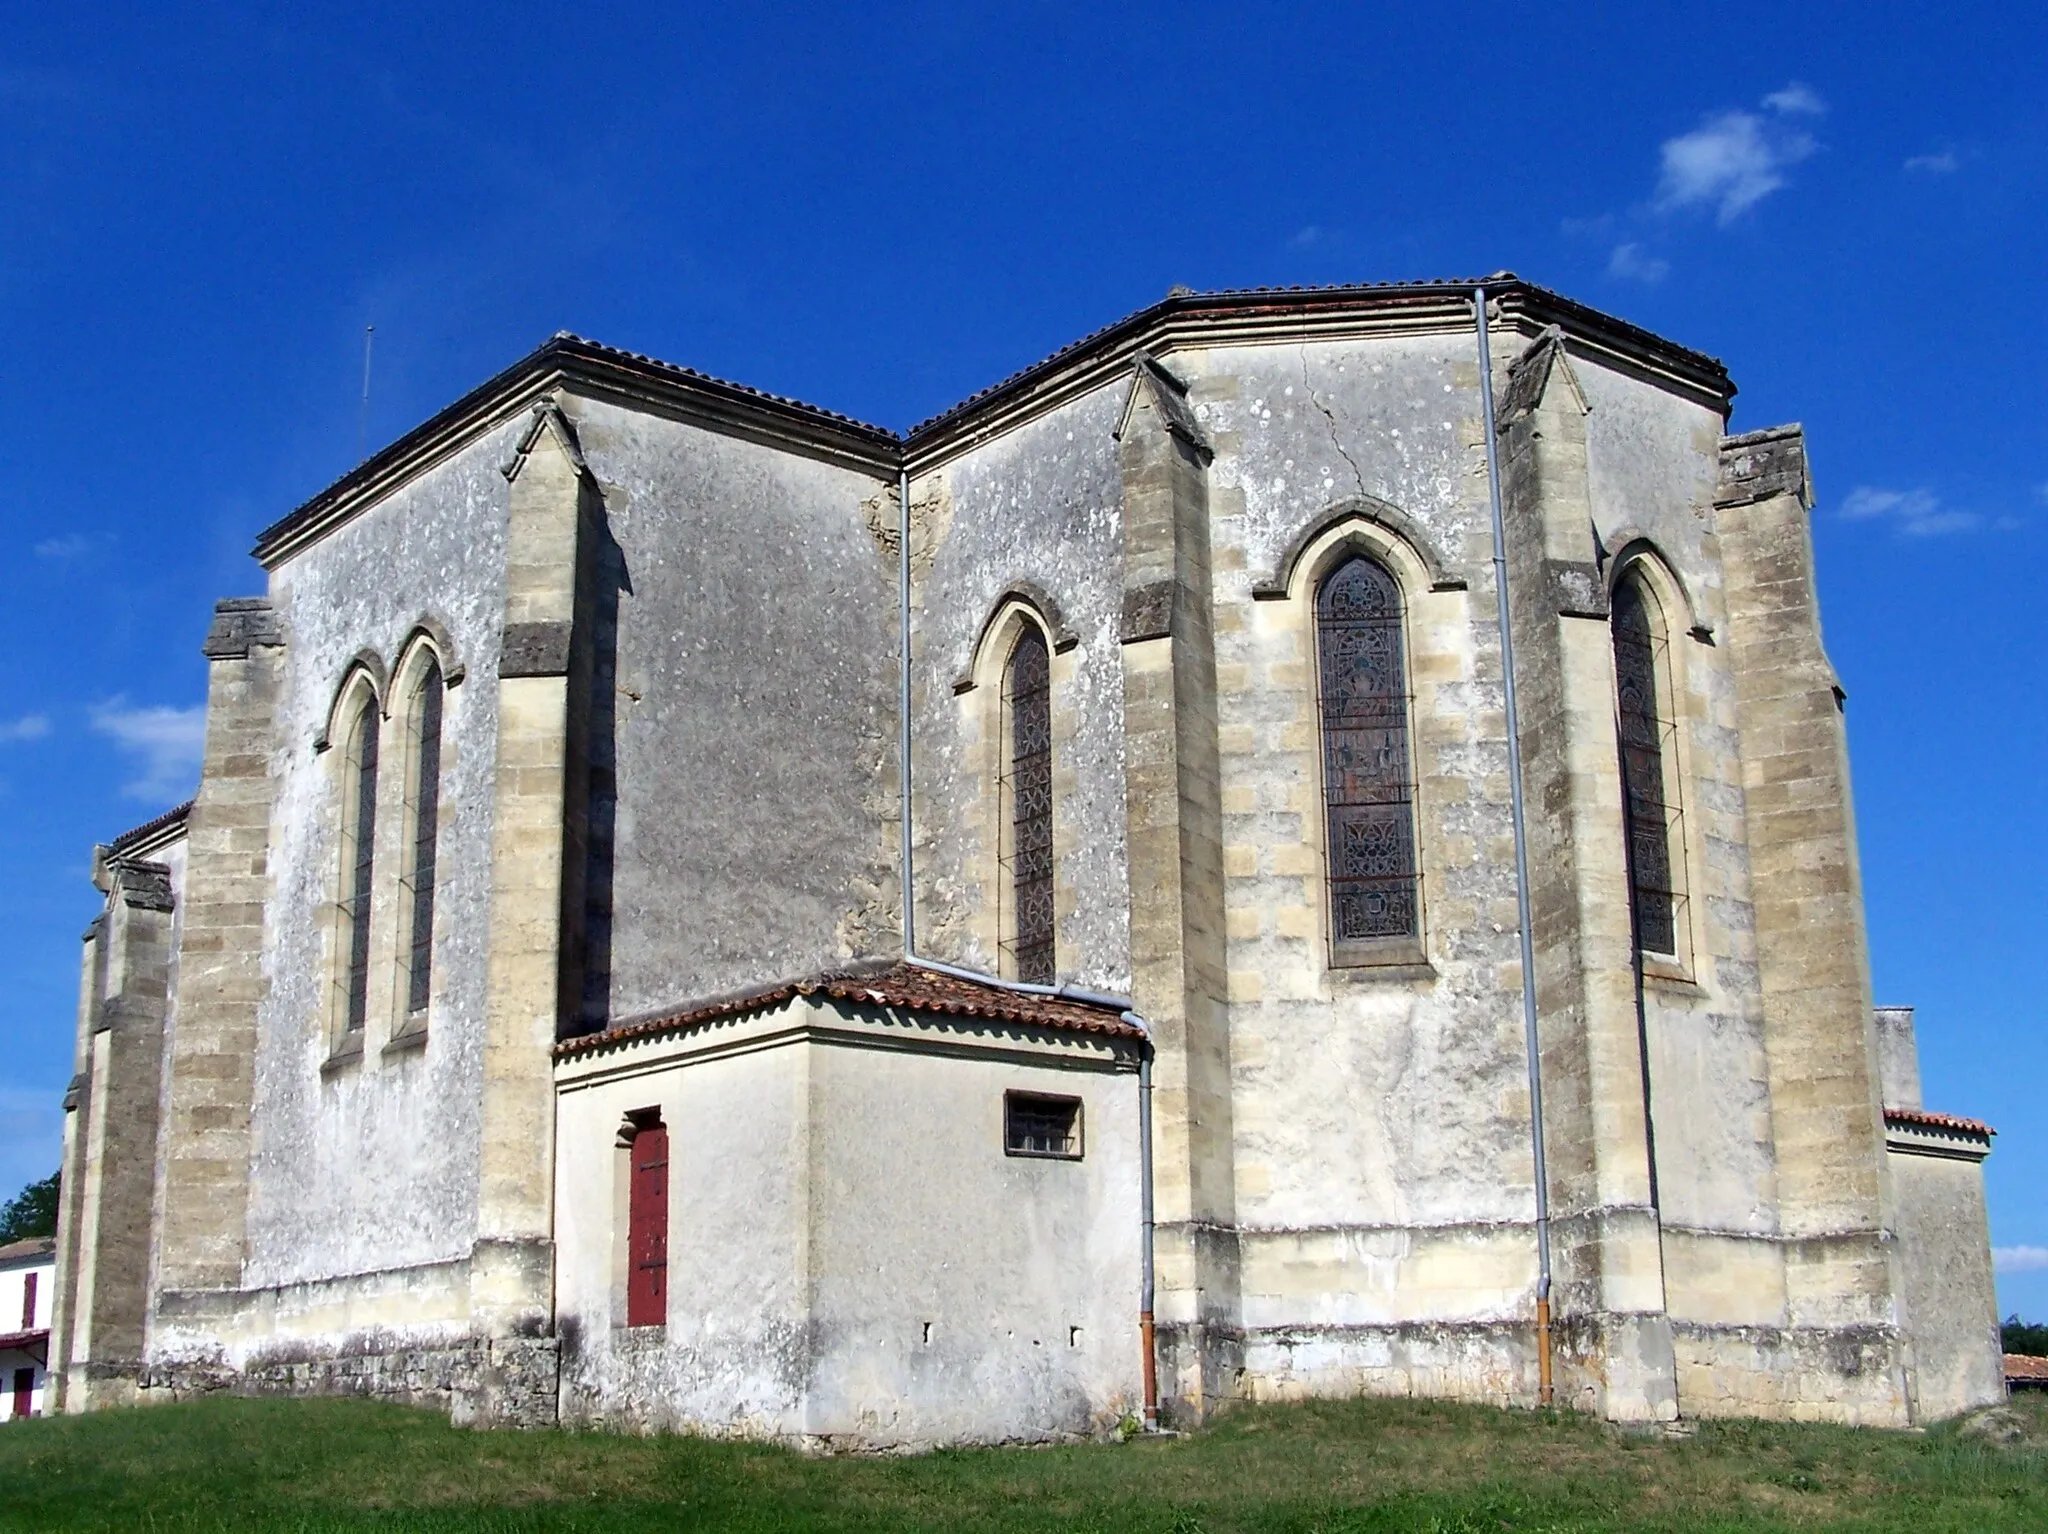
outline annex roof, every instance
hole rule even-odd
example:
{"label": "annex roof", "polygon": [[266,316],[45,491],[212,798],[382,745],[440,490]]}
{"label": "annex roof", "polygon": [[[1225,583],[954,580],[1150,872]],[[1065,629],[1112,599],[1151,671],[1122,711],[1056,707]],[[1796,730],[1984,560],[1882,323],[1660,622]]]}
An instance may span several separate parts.
{"label": "annex roof", "polygon": [[1985,1122],[1963,1117],[1900,1107],[1887,1107],[1884,1112],[1887,1125],[1938,1130],[1988,1139],[1997,1133]]}
{"label": "annex roof", "polygon": [[572,1059],[615,1046],[686,1032],[702,1026],[771,1009],[798,997],[821,996],[834,1000],[1066,1032],[1092,1033],[1141,1043],[1147,1036],[1143,1029],[1123,1019],[1121,1008],[1066,997],[1027,994],[996,984],[966,980],[906,962],[883,962],[796,980],[783,981],[711,999],[559,1043],[553,1050],[555,1059]]}
{"label": "annex roof", "polygon": [[32,1237],[0,1246],[0,1264],[10,1264],[33,1263],[36,1259],[54,1258],[55,1241],[53,1237]]}
{"label": "annex roof", "polygon": [[1726,409],[1736,390],[1719,360],[1502,271],[1487,277],[1302,287],[1265,287],[1198,292],[1182,288],[1062,348],[901,433],[829,409],[563,332],[392,443],[259,534],[253,553],[267,567],[274,567],[467,441],[507,423],[562,384],[886,477],[930,465],[1016,421],[1098,386],[1143,352],[1162,357],[1180,346],[1280,339],[1319,339],[1368,331],[1444,332],[1470,323],[1471,292],[1480,284],[1500,303],[1502,325],[1528,336],[1557,324],[1574,344]]}
{"label": "annex roof", "polygon": [[166,842],[175,841],[183,832],[194,801],[189,800],[156,817],[119,834],[104,846],[109,859],[141,854]]}

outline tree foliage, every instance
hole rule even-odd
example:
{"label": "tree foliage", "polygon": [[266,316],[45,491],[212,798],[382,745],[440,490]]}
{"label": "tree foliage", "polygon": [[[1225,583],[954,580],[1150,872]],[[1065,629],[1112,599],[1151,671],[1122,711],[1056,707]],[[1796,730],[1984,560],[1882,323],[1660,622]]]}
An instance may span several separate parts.
{"label": "tree foliage", "polygon": [[2025,1322],[2014,1312],[2001,1325],[2002,1348],[2005,1353],[2030,1356],[2048,1356],[2048,1324]]}
{"label": "tree foliage", "polygon": [[17,1196],[0,1207],[0,1245],[36,1237],[54,1236],[57,1228],[59,1173],[53,1173],[46,1178],[29,1184]]}

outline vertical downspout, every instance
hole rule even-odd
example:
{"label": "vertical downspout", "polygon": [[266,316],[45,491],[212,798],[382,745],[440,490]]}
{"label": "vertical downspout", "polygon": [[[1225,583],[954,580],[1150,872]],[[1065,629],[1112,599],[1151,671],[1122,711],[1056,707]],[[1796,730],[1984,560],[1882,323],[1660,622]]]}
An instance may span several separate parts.
{"label": "vertical downspout", "polygon": [[1141,1263],[1140,1324],[1142,1375],[1142,1424],[1145,1431],[1154,1432],[1160,1427],[1156,1357],[1154,1241],[1155,1227],[1152,1141],[1152,1070],[1153,1052],[1149,1025],[1133,1011],[1123,1013],[1124,1021],[1145,1029],[1147,1036],[1139,1066],[1139,1112]]}
{"label": "vertical downspout", "polygon": [[1508,569],[1490,354],[1490,328],[1485,287],[1477,287],[1473,294],[1490,500],[1493,558],[1502,661],[1517,894],[1521,978],[1532,1127],[1539,1279],[1536,1302],[1536,1320],[1540,1403],[1548,1407],[1554,1398],[1550,1304],[1552,1275],[1546,1155],[1526,822],[1508,583]]}
{"label": "vertical downspout", "polygon": [[911,753],[912,726],[911,635],[911,516],[906,465],[899,469],[899,634],[900,656],[899,737],[901,794],[900,839],[903,951],[907,962],[916,955],[914,906]]}

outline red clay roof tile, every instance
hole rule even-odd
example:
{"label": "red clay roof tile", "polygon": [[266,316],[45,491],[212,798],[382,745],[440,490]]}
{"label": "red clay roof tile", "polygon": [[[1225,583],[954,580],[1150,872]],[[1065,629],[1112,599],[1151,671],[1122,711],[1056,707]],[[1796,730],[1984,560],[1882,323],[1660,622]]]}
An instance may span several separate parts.
{"label": "red clay roof tile", "polygon": [[1125,1021],[1118,1009],[1063,997],[1020,993],[999,985],[972,981],[901,962],[873,968],[841,971],[746,990],[559,1043],[553,1050],[556,1059],[571,1059],[607,1047],[682,1032],[708,1023],[764,1011],[797,997],[819,994],[835,1000],[1061,1031],[1087,1033],[1140,1041],[1147,1037],[1143,1029]]}

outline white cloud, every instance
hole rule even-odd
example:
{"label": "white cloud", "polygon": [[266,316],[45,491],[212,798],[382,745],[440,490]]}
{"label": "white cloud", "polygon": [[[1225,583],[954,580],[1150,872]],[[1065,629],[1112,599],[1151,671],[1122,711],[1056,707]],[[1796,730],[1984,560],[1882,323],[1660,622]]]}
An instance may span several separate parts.
{"label": "white cloud", "polygon": [[1763,105],[1772,111],[1790,115],[1822,115],[1827,111],[1826,104],[1813,89],[1800,82],[1795,81],[1763,97]]}
{"label": "white cloud", "polygon": [[1299,230],[1288,242],[1292,248],[1305,248],[1315,245],[1326,238],[1326,232],[1319,225],[1309,225]]}
{"label": "white cloud", "polygon": [[1669,262],[1661,258],[1644,254],[1641,245],[1635,242],[1626,242],[1616,246],[1611,255],[1607,270],[1609,276],[1653,284],[1663,279],[1669,272]]}
{"label": "white cloud", "polygon": [[1905,172],[1933,175],[1951,175],[1959,169],[1961,159],[1952,151],[1945,150],[1939,152],[1912,156],[1903,161],[1902,168]]}
{"label": "white cloud", "polygon": [[1811,155],[1817,146],[1810,134],[1782,127],[1748,111],[1729,111],[1710,118],[1692,132],[1666,141],[1662,147],[1662,171],[1656,205],[1665,210],[1714,205],[1719,223],[1727,225],[1766,196],[1786,185],[1785,169]]}
{"label": "white cloud", "polygon": [[1858,486],[1842,501],[1838,515],[1847,520],[1884,521],[1907,537],[1931,537],[1971,530],[1983,524],[1983,518],[1974,512],[1944,507],[1937,496],[1929,489],[1894,490],[1870,486]]}
{"label": "white cloud", "polygon": [[34,545],[33,553],[39,558],[65,560],[87,553],[93,541],[84,534],[72,534],[66,536],[42,540]]}
{"label": "white cloud", "polygon": [[2048,1247],[2018,1245],[2010,1247],[1999,1247],[1993,1249],[1994,1269],[2000,1273],[2013,1273],[2039,1271],[2048,1271]]}
{"label": "white cloud", "polygon": [[1726,225],[1787,182],[1786,169],[1812,155],[1819,146],[1810,133],[1788,125],[1784,118],[1823,115],[1827,106],[1811,88],[1795,81],[1763,98],[1764,114],[1736,109],[1709,116],[1694,131],[1665,141],[1661,148],[1662,170],[1655,205],[1665,211],[1711,205],[1717,209],[1717,222]]}
{"label": "white cloud", "polygon": [[142,775],[122,787],[125,795],[139,799],[162,800],[181,797],[192,789],[197,777],[203,750],[205,718],[204,704],[182,709],[163,706],[128,709],[118,697],[92,709],[92,728],[113,739],[123,751],[138,759]]}
{"label": "white cloud", "polygon": [[50,734],[51,724],[47,716],[42,714],[31,714],[16,720],[0,722],[0,744],[40,739]]}

